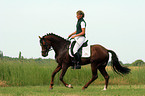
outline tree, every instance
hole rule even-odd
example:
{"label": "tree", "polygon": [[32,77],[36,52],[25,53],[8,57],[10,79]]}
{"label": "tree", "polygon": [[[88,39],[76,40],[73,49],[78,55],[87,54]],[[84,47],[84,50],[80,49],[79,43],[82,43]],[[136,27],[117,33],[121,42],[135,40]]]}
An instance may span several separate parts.
{"label": "tree", "polygon": [[140,66],[145,65],[145,62],[142,60],[137,60],[131,64],[134,66]]}
{"label": "tree", "polygon": [[21,59],[21,50],[19,53],[19,59]]}
{"label": "tree", "polygon": [[0,57],[3,57],[3,53],[4,52],[0,51]]}

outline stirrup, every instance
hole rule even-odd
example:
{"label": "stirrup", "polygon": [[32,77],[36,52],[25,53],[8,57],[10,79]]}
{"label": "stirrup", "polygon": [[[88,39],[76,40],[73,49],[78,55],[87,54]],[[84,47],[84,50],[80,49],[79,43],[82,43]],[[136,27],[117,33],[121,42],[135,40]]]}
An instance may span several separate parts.
{"label": "stirrup", "polygon": [[81,66],[79,65],[74,65],[76,66],[71,66],[71,69],[81,69]]}
{"label": "stirrup", "polygon": [[74,66],[71,66],[71,69],[74,69]]}
{"label": "stirrup", "polygon": [[74,67],[74,69],[81,69],[81,66],[79,60]]}
{"label": "stirrup", "polygon": [[75,67],[74,65],[74,69],[81,69],[81,66],[80,65],[76,65]]}

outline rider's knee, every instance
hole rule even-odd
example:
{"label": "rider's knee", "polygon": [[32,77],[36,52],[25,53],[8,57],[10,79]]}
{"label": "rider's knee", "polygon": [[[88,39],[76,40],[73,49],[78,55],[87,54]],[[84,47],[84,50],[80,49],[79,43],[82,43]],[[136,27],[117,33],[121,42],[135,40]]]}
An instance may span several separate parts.
{"label": "rider's knee", "polygon": [[77,50],[75,47],[73,50],[74,54],[78,51]]}

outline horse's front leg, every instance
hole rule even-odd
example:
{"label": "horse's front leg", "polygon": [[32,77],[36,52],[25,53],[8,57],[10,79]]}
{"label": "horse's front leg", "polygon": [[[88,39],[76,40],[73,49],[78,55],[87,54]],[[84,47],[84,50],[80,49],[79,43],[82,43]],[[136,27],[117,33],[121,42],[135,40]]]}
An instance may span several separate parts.
{"label": "horse's front leg", "polygon": [[63,78],[69,66],[66,64],[64,66],[63,64],[62,71],[60,76],[60,80],[66,87],[71,88],[73,88],[71,84],[66,84],[68,83],[64,82]]}
{"label": "horse's front leg", "polygon": [[58,65],[52,74],[51,78],[50,89],[53,89],[54,82],[54,78],[57,72],[58,73],[61,69],[62,67],[59,65]]}

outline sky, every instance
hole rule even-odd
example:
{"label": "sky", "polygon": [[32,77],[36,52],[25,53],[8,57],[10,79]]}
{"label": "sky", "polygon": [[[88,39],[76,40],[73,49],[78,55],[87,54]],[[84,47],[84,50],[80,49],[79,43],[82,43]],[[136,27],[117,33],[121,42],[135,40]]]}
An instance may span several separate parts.
{"label": "sky", "polygon": [[[43,58],[41,55],[41,49],[38,36],[42,36],[48,33],[52,32],[56,34],[65,38],[70,34],[76,30],[76,21],[77,23],[76,15],[76,11],[80,10],[84,11],[85,15],[85,20],[87,24],[86,33],[87,39],[89,40],[89,44],[93,45],[94,44],[99,44],[103,46],[108,49],[114,50],[118,56],[119,60],[125,63],[131,63],[138,59],[145,61],[145,4],[145,0],[0,0],[0,49],[4,54],[6,56],[14,57],[18,57],[20,50],[25,58]],[[51,51],[48,57],[44,58],[54,58],[55,52]]]}

